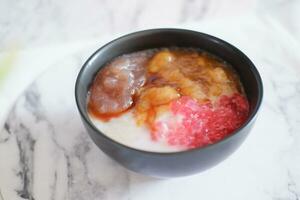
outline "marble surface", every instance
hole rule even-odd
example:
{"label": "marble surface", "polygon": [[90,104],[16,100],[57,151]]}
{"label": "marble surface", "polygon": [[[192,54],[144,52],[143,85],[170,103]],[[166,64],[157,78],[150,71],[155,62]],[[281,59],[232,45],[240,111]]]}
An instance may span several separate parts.
{"label": "marble surface", "polygon": [[[106,156],[94,145],[85,132],[80,121],[74,102],[74,81],[81,65],[90,53],[97,47],[111,38],[96,40],[81,48],[58,61],[32,84],[25,91],[18,99],[11,111],[0,134],[0,200],[38,199],[70,199],[74,200],[91,199],[200,199],[250,199],[291,199],[296,200],[300,198],[300,119],[298,114],[300,110],[300,88],[299,69],[300,59],[298,54],[300,47],[295,38],[273,18],[269,16],[262,16],[256,17],[251,16],[230,21],[218,20],[208,22],[188,24],[180,27],[206,32],[222,38],[235,45],[247,54],[253,61],[259,70],[263,79],[265,92],[264,101],[256,123],[251,133],[242,146],[229,158],[217,166],[202,173],[188,177],[164,180],[159,180],[132,173],[121,167]],[[229,25],[236,29],[227,29]]]}
{"label": "marble surface", "polygon": [[[300,0],[209,0],[205,1],[187,0],[154,0],[148,1],[130,0],[126,1],[112,0],[94,0],[80,1],[62,0],[58,1],[52,0],[29,0],[25,1],[5,0],[0,0],[0,34],[1,38],[0,45],[0,74],[2,61],[13,52],[15,52],[14,59],[11,63],[11,70],[4,78],[0,76],[0,127],[1,127],[13,103],[26,87],[49,67],[54,66],[55,62],[97,41],[100,46],[104,38],[110,38],[140,29],[160,27],[174,27],[180,24],[189,24],[193,21],[197,24],[206,24],[201,28],[206,32],[209,25],[215,21],[219,21],[218,25],[225,24],[231,26],[230,21],[241,18],[246,15],[254,14],[261,17],[268,14],[295,38],[300,42],[300,24],[298,20],[300,16]],[[231,30],[229,27],[221,26],[226,29]]]}
{"label": "marble surface", "polygon": [[22,48],[37,47],[56,43],[76,41],[92,37],[98,37],[109,34],[114,34],[128,32],[139,29],[167,26],[172,26],[179,23],[186,23],[192,21],[198,21],[198,22],[233,16],[238,17],[247,13],[264,13],[269,12],[296,35],[300,38],[300,26],[298,22],[300,9],[300,1],[296,0],[211,0],[204,1],[190,0],[153,0],[149,1],[129,0],[125,1],[113,0],[91,0],[81,1],[63,0],[59,1],[51,0],[38,0],[18,1],[0,0],[0,11],[1,15],[0,20],[0,51],[4,51],[12,44],[20,46]]}
{"label": "marble surface", "polygon": [[35,47],[52,43],[59,43],[69,41],[75,41],[91,37],[98,37],[109,34],[114,34],[128,32],[139,29],[161,26],[168,26],[193,20],[200,21],[209,18],[214,18],[228,16],[240,15],[262,5],[266,3],[261,3],[257,0],[221,0],[198,1],[192,0],[153,0],[149,1],[131,0],[122,1],[116,0],[89,0],[83,1],[62,0],[60,1],[52,0],[9,1],[1,0],[0,12],[3,17],[0,18],[0,35],[1,39],[0,44],[0,50],[13,43],[17,43],[22,47]]}

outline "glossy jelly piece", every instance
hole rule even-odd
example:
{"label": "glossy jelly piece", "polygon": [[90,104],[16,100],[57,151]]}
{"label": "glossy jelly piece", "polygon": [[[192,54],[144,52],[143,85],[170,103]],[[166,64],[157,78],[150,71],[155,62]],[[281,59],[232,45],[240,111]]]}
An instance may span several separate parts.
{"label": "glossy jelly piece", "polygon": [[88,105],[90,112],[95,115],[101,118],[101,114],[107,116],[111,114],[121,113],[130,108],[133,103],[133,99],[132,98],[136,91],[145,84],[146,79],[145,74],[145,66],[151,55],[151,52],[141,52],[128,55],[121,56],[115,59],[101,70],[100,70],[95,79],[91,87],[90,91],[90,95]]}

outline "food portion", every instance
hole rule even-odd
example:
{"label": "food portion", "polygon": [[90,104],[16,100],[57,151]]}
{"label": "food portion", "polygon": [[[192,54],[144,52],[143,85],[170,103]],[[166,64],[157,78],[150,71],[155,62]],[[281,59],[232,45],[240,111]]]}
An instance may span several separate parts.
{"label": "food portion", "polygon": [[90,89],[89,109],[92,114],[101,118],[101,116],[103,117],[111,115],[117,115],[121,113],[131,107],[133,103],[133,95],[145,84],[146,80],[146,75],[145,77],[146,69],[145,67],[152,54],[148,52],[141,52],[122,56],[114,60],[106,66],[99,72],[94,81]]}
{"label": "food portion", "polygon": [[241,83],[237,74],[229,64],[218,58],[206,52],[188,48],[171,48],[167,49],[155,49],[137,52],[117,57],[101,69],[96,76],[90,88],[87,105],[90,117],[99,130],[118,142],[135,148],[152,151],[180,151],[209,145],[218,142],[236,130],[246,121],[249,111],[249,106]]}

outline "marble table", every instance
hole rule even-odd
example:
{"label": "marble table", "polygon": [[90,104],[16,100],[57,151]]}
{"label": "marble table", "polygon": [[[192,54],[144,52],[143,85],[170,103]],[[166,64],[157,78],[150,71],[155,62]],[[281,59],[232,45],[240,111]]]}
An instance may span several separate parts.
{"label": "marble table", "polygon": [[74,82],[77,74],[83,62],[94,49],[99,46],[99,41],[94,41],[89,47],[75,52],[58,62],[35,81],[27,89],[18,99],[11,111],[0,134],[0,200],[48,200],[73,199],[71,200],[124,199],[138,200],[143,199],[229,199],[233,200],[274,199],[292,199],[296,200],[300,198],[300,116],[300,87],[299,70],[300,60],[298,54],[300,47],[296,40],[275,21],[267,16],[261,16],[229,21],[230,23],[219,21],[181,26],[185,28],[206,32],[222,38],[238,47],[252,59],[262,75],[265,92],[264,101],[256,123],[249,136],[244,143],[233,155],[217,166],[197,175],[181,178],[161,180],[143,176],[127,171],[102,153],[90,139],[83,128],[75,105],[74,94]]}
{"label": "marble table", "polygon": [[123,32],[129,32],[137,29],[141,29],[165,26],[172,26],[179,23],[187,23],[192,21],[196,21],[200,22],[219,18],[234,17],[238,18],[246,13],[273,13],[274,18],[278,19],[288,29],[296,36],[300,39],[300,26],[298,22],[300,10],[300,1],[296,0],[209,0],[205,1],[197,0],[153,0],[149,1],[133,0],[122,1],[116,0],[89,0],[83,1],[61,0],[59,1],[51,0],[46,1],[40,0],[14,1],[4,0],[0,0],[0,11],[1,15],[0,22],[0,52],[5,50],[12,45],[17,45],[21,48],[38,47],[55,43],[57,44],[68,41],[72,42],[92,37],[96,37]]}
{"label": "marble table", "polygon": [[92,37],[97,37],[109,34],[114,34],[122,32],[129,32],[137,29],[141,29],[165,26],[170,26],[180,23],[185,23],[191,21],[200,21],[204,20],[230,16],[238,16],[250,11],[256,10],[259,8],[266,10],[272,5],[279,6],[278,2],[274,2],[254,0],[245,0],[241,1],[235,0],[225,0],[221,1],[217,0],[204,1],[184,0],[153,0],[149,1],[131,0],[124,1],[114,0],[91,0],[83,1],[62,0],[58,1],[52,0],[45,1],[41,0],[13,1],[0,0],[0,11],[1,15],[0,22],[0,35],[1,39],[0,44],[0,52],[13,44],[17,44],[21,48],[35,47],[57,43],[76,41]]}

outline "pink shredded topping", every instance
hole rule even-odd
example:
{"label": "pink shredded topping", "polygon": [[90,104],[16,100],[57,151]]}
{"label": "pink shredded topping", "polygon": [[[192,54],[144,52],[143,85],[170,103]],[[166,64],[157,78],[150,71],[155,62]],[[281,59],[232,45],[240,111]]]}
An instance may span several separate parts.
{"label": "pink shredded topping", "polygon": [[199,103],[191,97],[185,96],[171,102],[170,106],[171,116],[165,120],[156,121],[153,128],[152,135],[152,140],[164,140],[170,145],[176,145],[183,146],[189,149],[190,148],[202,147],[219,141],[229,135],[243,124],[248,117],[249,107],[247,99],[243,96],[239,94],[235,94],[229,97],[227,96],[221,96],[214,105],[210,102],[202,104]]}

